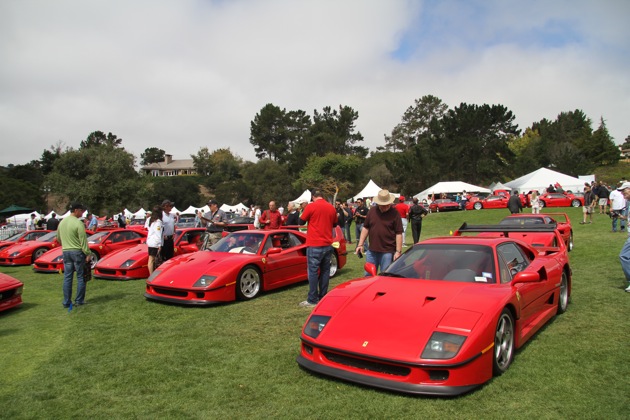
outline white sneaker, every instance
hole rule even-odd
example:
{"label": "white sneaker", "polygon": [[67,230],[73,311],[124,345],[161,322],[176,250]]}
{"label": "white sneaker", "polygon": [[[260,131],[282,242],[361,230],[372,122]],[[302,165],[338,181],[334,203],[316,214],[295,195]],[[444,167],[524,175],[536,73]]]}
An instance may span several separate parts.
{"label": "white sneaker", "polygon": [[629,286],[625,289],[625,293],[626,292],[630,293],[630,286]]}
{"label": "white sneaker", "polygon": [[316,304],[311,303],[305,300],[305,301],[300,302],[299,305],[300,307],[304,307],[311,308],[316,306]]}

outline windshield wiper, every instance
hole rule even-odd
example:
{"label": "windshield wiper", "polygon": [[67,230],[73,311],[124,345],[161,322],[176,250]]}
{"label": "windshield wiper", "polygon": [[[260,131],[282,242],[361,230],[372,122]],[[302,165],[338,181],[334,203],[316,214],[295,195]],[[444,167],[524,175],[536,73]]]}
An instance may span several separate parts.
{"label": "windshield wiper", "polygon": [[406,277],[402,275],[397,273],[396,273],[383,272],[378,275],[382,276],[391,277],[401,278],[405,278]]}

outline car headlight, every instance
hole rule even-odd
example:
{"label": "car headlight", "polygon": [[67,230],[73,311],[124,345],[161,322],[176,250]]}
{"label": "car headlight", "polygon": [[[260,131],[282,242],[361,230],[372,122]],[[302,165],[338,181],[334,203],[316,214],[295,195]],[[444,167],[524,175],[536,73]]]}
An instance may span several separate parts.
{"label": "car headlight", "polygon": [[55,263],[63,262],[63,255],[61,255],[59,256],[55,258],[54,258],[52,262]]}
{"label": "car headlight", "polygon": [[210,286],[210,285],[216,278],[216,276],[204,275],[197,280],[193,286],[194,287],[205,287]]}
{"label": "car headlight", "polygon": [[308,336],[313,338],[317,338],[318,336],[327,324],[331,317],[330,316],[312,315],[308,320],[304,328],[304,334]]}
{"label": "car headlight", "polygon": [[148,277],[148,281],[150,282],[154,280],[155,278],[161,274],[161,270],[156,270]]}
{"label": "car headlight", "polygon": [[16,257],[20,255],[20,252],[14,252],[10,254],[10,257]]}
{"label": "car headlight", "polygon": [[23,286],[21,286],[16,289],[15,295],[22,295],[23,291]]}
{"label": "car headlight", "polygon": [[134,264],[136,261],[132,259],[130,259],[126,261],[119,267],[123,268],[127,268]]}
{"label": "car headlight", "polygon": [[455,357],[466,339],[466,336],[459,335],[440,332],[434,332],[425,347],[421,357],[424,359],[449,359]]}

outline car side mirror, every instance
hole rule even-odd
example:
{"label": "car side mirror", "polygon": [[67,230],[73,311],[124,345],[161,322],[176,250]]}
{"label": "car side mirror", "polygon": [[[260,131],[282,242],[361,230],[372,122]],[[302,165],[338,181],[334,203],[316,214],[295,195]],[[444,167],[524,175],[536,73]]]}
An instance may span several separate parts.
{"label": "car side mirror", "polygon": [[538,282],[541,280],[540,275],[538,272],[519,272],[513,277],[512,282],[513,285],[520,283],[533,283]]}
{"label": "car side mirror", "polygon": [[272,247],[274,248],[270,248],[267,252],[267,255],[278,254],[282,252],[282,248],[276,247]]}
{"label": "car side mirror", "polygon": [[375,276],[377,275],[376,266],[372,263],[365,263],[364,268],[364,269],[369,275],[370,276]]}

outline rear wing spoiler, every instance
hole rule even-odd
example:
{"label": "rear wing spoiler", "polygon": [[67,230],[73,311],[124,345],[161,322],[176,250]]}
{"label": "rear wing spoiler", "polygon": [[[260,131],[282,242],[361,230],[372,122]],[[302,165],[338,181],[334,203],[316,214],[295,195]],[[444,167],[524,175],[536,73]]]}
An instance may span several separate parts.
{"label": "rear wing spoiler", "polygon": [[518,233],[541,232],[555,232],[557,225],[555,224],[525,225],[468,225],[465,221],[453,234],[453,236],[462,236],[462,233],[475,232],[493,232],[502,233],[505,237],[509,237],[509,233]]}

